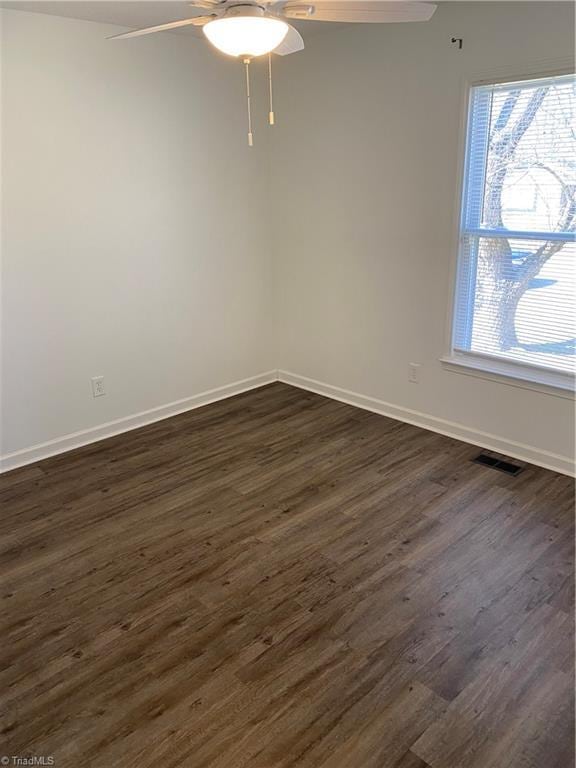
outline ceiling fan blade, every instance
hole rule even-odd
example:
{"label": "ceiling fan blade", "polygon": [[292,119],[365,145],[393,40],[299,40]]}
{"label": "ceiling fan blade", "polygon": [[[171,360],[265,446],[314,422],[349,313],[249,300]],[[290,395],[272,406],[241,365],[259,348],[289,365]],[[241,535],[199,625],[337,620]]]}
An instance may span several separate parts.
{"label": "ceiling fan blade", "polygon": [[269,10],[277,15],[296,19],[302,19],[311,18],[315,11],[315,6],[311,4],[304,4],[288,1],[290,2],[284,2],[274,3]]}
{"label": "ceiling fan blade", "polygon": [[313,0],[314,12],[310,15],[302,14],[302,5],[287,3],[282,10],[282,15],[288,18],[306,18],[316,21],[327,21],[351,23],[383,23],[428,21],[436,9],[436,4],[421,2],[381,2],[377,0]]}
{"label": "ceiling fan blade", "polygon": [[198,8],[210,10],[214,8],[226,0],[193,0],[193,2],[189,2],[188,5],[193,8]]}
{"label": "ceiling fan blade", "polygon": [[287,33],[283,40],[277,48],[273,50],[273,53],[283,56],[300,51],[304,49],[304,42],[302,37],[296,29],[290,25],[288,25],[289,28]]}
{"label": "ceiling fan blade", "polygon": [[202,26],[216,17],[216,13],[211,15],[199,16],[184,20],[176,21],[150,27],[133,30],[129,32],[123,33],[109,37],[108,39],[122,39],[140,36],[162,31],[174,29],[190,25]]}

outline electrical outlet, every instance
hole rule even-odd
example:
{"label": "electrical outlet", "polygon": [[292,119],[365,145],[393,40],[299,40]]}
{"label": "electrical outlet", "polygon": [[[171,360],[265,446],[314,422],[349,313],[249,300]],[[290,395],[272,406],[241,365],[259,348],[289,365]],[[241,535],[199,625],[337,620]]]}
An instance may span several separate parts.
{"label": "electrical outlet", "polygon": [[91,381],[92,389],[92,393],[94,398],[102,396],[106,394],[104,384],[104,377],[102,376],[92,377]]}
{"label": "electrical outlet", "polygon": [[409,368],[408,379],[410,383],[418,384],[420,381],[420,364],[416,363],[409,363]]}

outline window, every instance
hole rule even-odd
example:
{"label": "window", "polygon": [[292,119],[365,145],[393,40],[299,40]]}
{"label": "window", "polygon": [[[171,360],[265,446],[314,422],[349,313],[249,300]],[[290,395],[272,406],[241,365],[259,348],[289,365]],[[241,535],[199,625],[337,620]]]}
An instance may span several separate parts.
{"label": "window", "polygon": [[478,86],[471,88],[452,345],[450,361],[490,372],[569,389],[574,382],[576,333],[575,298],[576,276],[576,80],[570,75]]}

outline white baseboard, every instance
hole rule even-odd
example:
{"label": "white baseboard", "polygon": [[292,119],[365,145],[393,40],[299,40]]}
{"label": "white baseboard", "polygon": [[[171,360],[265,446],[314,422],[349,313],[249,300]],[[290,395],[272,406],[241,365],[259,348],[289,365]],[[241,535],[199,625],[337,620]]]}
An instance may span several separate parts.
{"label": "white baseboard", "polygon": [[250,390],[278,380],[291,385],[367,410],[531,463],[574,477],[574,461],[568,457],[549,452],[499,436],[473,429],[460,424],[435,417],[286,371],[274,371],[264,373],[161,406],[91,428],[66,435],[56,439],[8,454],[0,457],[0,473],[4,472],[117,435]]}
{"label": "white baseboard", "polygon": [[574,476],[575,472],[574,462],[571,458],[542,450],[536,447],[516,442],[500,436],[487,433],[453,422],[439,418],[354,392],[287,371],[278,370],[279,381],[370,411],[429,430],[493,451],[567,475]]}
{"label": "white baseboard", "polygon": [[72,450],[176,415],[259,387],[277,380],[277,371],[273,370],[200,393],[196,395],[109,422],[84,430],[66,435],[37,445],[0,456],[0,474],[30,464],[52,456]]}

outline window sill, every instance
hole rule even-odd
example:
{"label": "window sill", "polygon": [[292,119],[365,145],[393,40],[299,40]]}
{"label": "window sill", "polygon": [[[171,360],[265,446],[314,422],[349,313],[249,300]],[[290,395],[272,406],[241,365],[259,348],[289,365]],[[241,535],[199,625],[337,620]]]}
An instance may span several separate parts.
{"label": "window sill", "polygon": [[473,376],[511,386],[536,391],[540,393],[571,400],[575,400],[574,385],[574,380],[552,372],[538,370],[530,373],[531,378],[527,379],[523,371],[516,371],[505,363],[501,364],[497,361],[479,360],[475,358],[454,354],[440,359],[443,369],[456,373]]}

